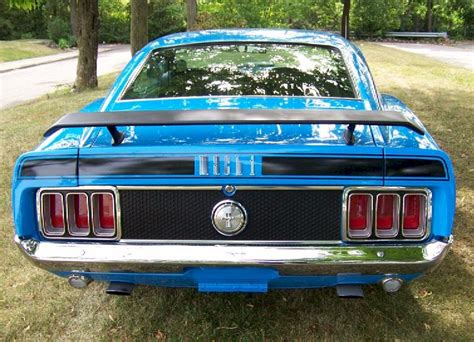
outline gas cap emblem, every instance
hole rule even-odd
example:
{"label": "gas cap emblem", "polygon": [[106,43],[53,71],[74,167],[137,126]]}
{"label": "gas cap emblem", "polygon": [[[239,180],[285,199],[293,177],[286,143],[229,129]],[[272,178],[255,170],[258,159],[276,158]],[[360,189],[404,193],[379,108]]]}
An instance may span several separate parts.
{"label": "gas cap emblem", "polygon": [[230,200],[225,200],[216,204],[213,209],[212,214],[212,222],[215,229],[221,234],[227,236],[231,236],[235,235],[239,233],[246,227],[247,221],[247,214],[245,209],[240,203]]}

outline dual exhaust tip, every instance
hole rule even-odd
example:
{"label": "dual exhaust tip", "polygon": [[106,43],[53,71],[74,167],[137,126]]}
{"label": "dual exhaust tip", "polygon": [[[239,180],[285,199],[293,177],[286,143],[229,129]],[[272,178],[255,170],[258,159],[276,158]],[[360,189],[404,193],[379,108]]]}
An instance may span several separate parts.
{"label": "dual exhaust tip", "polygon": [[[336,288],[338,296],[348,298],[359,298],[363,297],[362,285],[338,285]],[[110,282],[106,292],[107,294],[116,295],[120,295],[122,296],[131,294],[135,286],[134,284],[123,282]],[[386,277],[380,282],[384,291],[390,294],[395,293],[402,287],[403,281],[401,278],[393,277]],[[83,289],[87,287],[92,280],[90,277],[79,275],[71,275],[68,279],[69,285],[77,289]]]}

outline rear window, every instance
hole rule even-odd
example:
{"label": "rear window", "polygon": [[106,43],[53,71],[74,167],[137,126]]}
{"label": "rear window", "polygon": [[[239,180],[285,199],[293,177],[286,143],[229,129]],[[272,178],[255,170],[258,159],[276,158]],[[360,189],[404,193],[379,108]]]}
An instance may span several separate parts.
{"label": "rear window", "polygon": [[202,96],[297,96],[355,98],[350,77],[341,54],[337,49],[323,46],[284,44],[236,43],[221,45],[201,45],[154,50],[141,70],[124,94],[123,99],[135,99]]}

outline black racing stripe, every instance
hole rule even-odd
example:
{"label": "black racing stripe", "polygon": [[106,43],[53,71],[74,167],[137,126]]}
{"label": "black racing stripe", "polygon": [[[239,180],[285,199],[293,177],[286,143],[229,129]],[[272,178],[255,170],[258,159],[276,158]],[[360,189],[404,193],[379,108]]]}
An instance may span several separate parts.
{"label": "black racing stripe", "polygon": [[20,177],[32,177],[55,176],[76,176],[76,158],[58,158],[56,159],[42,159],[26,160],[23,164],[21,168]]}
{"label": "black racing stripe", "polygon": [[262,175],[289,175],[312,176],[376,176],[383,177],[383,159],[379,158],[348,158],[304,157],[262,157],[263,168]]}
{"label": "black racing stripe", "polygon": [[443,164],[441,160],[427,159],[413,159],[391,158],[387,158],[386,161],[386,177],[439,177],[446,178],[446,172]]}
{"label": "black racing stripe", "polygon": [[114,158],[79,158],[79,176],[112,175],[194,175],[194,158],[190,157],[177,158],[161,157],[118,157]]}

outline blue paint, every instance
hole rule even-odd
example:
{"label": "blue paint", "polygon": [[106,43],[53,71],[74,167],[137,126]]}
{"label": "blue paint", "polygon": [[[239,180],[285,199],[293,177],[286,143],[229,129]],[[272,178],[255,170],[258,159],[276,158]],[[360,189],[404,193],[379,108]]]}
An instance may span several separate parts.
{"label": "blue paint", "polygon": [[[360,285],[377,284],[387,276],[381,275],[369,275],[349,274],[329,275],[307,276],[303,275],[297,276],[280,275],[275,269],[269,268],[239,267],[202,267],[198,268],[189,268],[180,273],[115,273],[82,272],[78,273],[62,272],[56,274],[63,277],[67,277],[73,274],[85,275],[97,281],[112,282],[122,282],[140,285],[147,285],[169,287],[197,288],[199,292],[259,292],[263,293],[273,289],[291,289],[331,287],[338,285]],[[407,282],[413,280],[421,274],[404,274],[402,275],[392,275],[399,277]]]}
{"label": "blue paint", "polygon": [[[450,159],[439,147],[428,132],[420,135],[402,127],[357,126],[355,133],[356,141],[354,146],[347,146],[343,139],[344,125],[208,125],[204,126],[159,127],[119,127],[128,135],[121,146],[111,146],[110,134],[103,128],[73,128],[60,130],[44,140],[36,149],[19,157],[14,170],[12,182],[12,204],[16,234],[23,238],[45,239],[38,232],[36,205],[36,190],[41,187],[72,187],[80,185],[175,185],[180,186],[229,185],[332,186],[373,186],[428,187],[433,193],[432,233],[429,238],[447,238],[451,234],[455,210],[455,177]],[[412,120],[419,123],[419,119],[401,100],[389,95],[378,95],[364,56],[358,47],[337,35],[303,30],[275,30],[254,29],[250,30],[221,30],[181,33],[160,38],[150,43],[134,56],[118,77],[105,98],[97,99],[83,108],[82,112],[172,109],[315,109],[394,110],[403,112]],[[301,97],[245,96],[170,98],[120,101],[119,97],[131,75],[154,49],[191,44],[235,41],[244,42],[274,42],[325,45],[341,49],[360,97],[353,99]],[[20,177],[21,165],[28,159],[67,158],[186,156],[197,158],[201,154],[240,156],[243,167],[243,176],[199,176],[197,167],[194,176],[141,176],[85,176],[77,173],[69,177]],[[177,274],[119,273],[84,273],[94,279],[101,281],[118,281],[160,286],[195,287],[202,291],[262,292],[278,288],[314,288],[344,284],[372,284],[380,281],[383,275],[333,275],[285,276],[270,268],[191,268]],[[289,176],[272,177],[261,175],[261,160],[262,156],[287,156],[388,158],[392,157],[437,159],[442,161],[446,170],[447,178],[344,177],[340,176],[307,177]],[[255,156],[256,174],[251,176],[249,170],[249,155]],[[419,275],[400,275],[408,282]],[[60,273],[64,277],[70,273]],[[351,243],[341,242],[345,246]]]}

